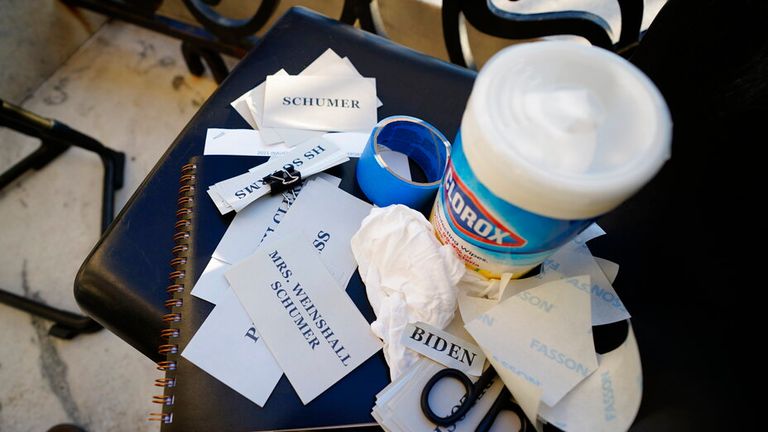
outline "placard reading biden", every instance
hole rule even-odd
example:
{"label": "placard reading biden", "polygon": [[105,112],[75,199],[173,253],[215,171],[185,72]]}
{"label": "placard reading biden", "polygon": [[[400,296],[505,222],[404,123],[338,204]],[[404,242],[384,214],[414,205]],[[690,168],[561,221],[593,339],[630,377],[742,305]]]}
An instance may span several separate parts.
{"label": "placard reading biden", "polygon": [[341,76],[281,76],[273,75],[267,77],[264,103],[263,122],[265,127],[291,128],[342,132],[359,131],[369,131],[377,124],[377,102],[374,78],[356,78]]}
{"label": "placard reading biden", "polygon": [[310,243],[299,234],[275,240],[229,271],[225,275],[262,337],[304,404],[308,403],[364,362],[381,348],[381,342],[371,331],[368,323],[345,292],[328,272]]}

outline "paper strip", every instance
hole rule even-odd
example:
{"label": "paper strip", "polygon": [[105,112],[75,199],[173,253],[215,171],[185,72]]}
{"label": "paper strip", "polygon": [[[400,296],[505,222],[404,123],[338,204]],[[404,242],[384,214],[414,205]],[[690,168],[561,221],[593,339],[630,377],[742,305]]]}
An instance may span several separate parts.
{"label": "paper strip", "polygon": [[[318,173],[326,169],[349,160],[335,145],[319,138],[298,146],[283,156],[276,157],[265,163],[253,168],[248,172],[212,185],[208,191],[215,203],[225,202],[229,207],[218,207],[221,213],[225,214],[233,210],[239,211],[258,198],[268,193],[270,189],[263,180],[264,177],[287,166],[292,166],[301,172],[301,176],[305,178]],[[218,195],[218,199],[213,196]]]}
{"label": "paper strip", "polygon": [[457,369],[469,375],[480,376],[485,362],[485,356],[478,346],[454,336],[449,333],[422,322],[408,324],[402,335],[401,342],[407,347],[447,367]]}

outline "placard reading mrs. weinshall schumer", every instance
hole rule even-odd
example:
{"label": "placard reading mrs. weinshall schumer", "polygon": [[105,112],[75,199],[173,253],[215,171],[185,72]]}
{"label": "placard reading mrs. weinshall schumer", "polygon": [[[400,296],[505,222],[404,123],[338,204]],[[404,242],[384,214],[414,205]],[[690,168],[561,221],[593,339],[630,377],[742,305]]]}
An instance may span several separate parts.
{"label": "placard reading mrs. weinshall schumer", "polygon": [[381,348],[381,341],[370,331],[370,326],[349,297],[328,272],[310,242],[299,235],[292,235],[275,241],[262,248],[249,258],[237,265],[225,275],[262,337],[304,404],[308,403],[364,362]]}

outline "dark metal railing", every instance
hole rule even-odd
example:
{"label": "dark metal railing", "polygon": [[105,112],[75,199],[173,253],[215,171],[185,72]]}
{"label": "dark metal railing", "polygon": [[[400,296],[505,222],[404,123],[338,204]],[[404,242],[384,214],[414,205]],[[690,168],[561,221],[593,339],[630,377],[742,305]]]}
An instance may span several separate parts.
{"label": "dark metal railing", "polygon": [[[91,137],[73,129],[60,122],[40,116],[0,99],[0,128],[8,128],[25,135],[39,139],[41,144],[39,148],[0,174],[0,191],[29,170],[40,170],[72,146],[96,153],[100,158],[104,169],[102,193],[102,203],[100,232],[105,232],[114,217],[114,193],[123,186],[125,155],[121,152],[110,149]],[[88,317],[51,307],[38,300],[25,297],[0,289],[0,302],[55,322],[49,331],[51,335],[67,339],[74,337],[82,333],[90,333],[102,329],[100,325]]]}
{"label": "dark metal railing", "polygon": [[[261,31],[277,9],[280,0],[262,0],[256,11],[248,19],[235,19],[224,16],[214,9],[220,0],[183,0],[183,4],[200,25],[194,25],[156,13],[163,0],[61,0],[70,5],[87,9],[171,36],[182,41],[182,54],[191,73],[198,76],[204,74],[204,62],[208,67],[217,82],[222,82],[229,72],[221,56],[223,54],[241,58],[253,47],[258,40],[254,33]],[[345,0],[339,20],[349,24],[359,21],[361,28],[371,32],[375,32],[369,5],[371,0]]]}
{"label": "dark metal railing", "polygon": [[[214,9],[221,0],[182,0],[185,7],[200,25],[193,25],[158,14],[157,10],[164,0],[62,0],[68,4],[88,9],[162,33],[181,40],[184,59],[191,73],[198,76],[204,73],[204,63],[211,71],[216,81],[220,83],[228,75],[228,70],[220,54],[226,54],[240,58],[257,43],[256,33],[262,30],[279,6],[279,0],[262,0],[257,9],[249,18],[237,19],[224,16]],[[469,47],[462,43],[462,17],[480,32],[493,36],[510,39],[528,39],[551,35],[567,34],[581,36],[594,45],[626,55],[640,40],[644,0],[618,0],[621,12],[622,29],[618,43],[614,44],[611,38],[611,29],[604,19],[592,13],[581,11],[567,11],[531,14],[510,13],[496,8],[490,0],[443,0],[441,15],[443,37],[451,62],[466,67],[474,67]],[[377,34],[372,0],[345,0],[339,20],[348,24],[358,23],[361,29]]]}

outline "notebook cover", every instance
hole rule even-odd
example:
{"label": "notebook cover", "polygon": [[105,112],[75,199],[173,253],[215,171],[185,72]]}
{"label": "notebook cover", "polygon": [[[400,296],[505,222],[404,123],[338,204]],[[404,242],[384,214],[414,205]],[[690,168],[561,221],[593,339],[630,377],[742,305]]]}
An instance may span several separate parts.
{"label": "notebook cover", "polygon": [[[172,396],[173,405],[164,405],[167,423],[163,424],[162,431],[204,431],[215,430],[238,431],[299,429],[368,424],[376,423],[370,414],[375,401],[375,395],[389,383],[389,372],[381,351],[307,405],[303,405],[285,376],[281,378],[265,406],[261,408],[179,355],[215,305],[190,295],[191,288],[204,269],[234,215],[221,216],[206,191],[211,184],[242,173],[267,159],[262,157],[230,156],[205,156],[193,158],[191,162],[196,165],[195,189],[192,195],[192,211],[190,219],[186,269],[183,279],[184,290],[182,294],[183,304],[171,312],[180,315],[179,321],[169,323],[180,331],[174,342],[178,347],[178,353],[172,356],[176,371],[168,371],[167,376],[175,377],[175,385],[166,389],[165,402]],[[368,321],[373,322],[375,316],[367,300],[364,286],[357,271],[347,286],[347,293]],[[342,182],[342,188],[364,199],[352,180],[356,161],[354,160],[327,172],[348,180]]]}
{"label": "notebook cover", "polygon": [[[281,68],[292,74],[297,74],[330,47],[341,56],[348,56],[363,76],[376,78],[377,93],[385,104],[377,110],[379,119],[394,115],[411,115],[429,122],[450,138],[454,137],[476,73],[427,56],[302,8],[291,8],[267,33],[203,105],[150,172],[85,261],[75,281],[75,294],[80,309],[155,362],[163,358],[157,351],[160,330],[168,326],[159,319],[165,311],[168,262],[171,257],[173,225],[175,218],[179,171],[192,157],[203,154],[207,128],[249,128],[248,123],[228,104]],[[347,181],[354,182],[354,171],[350,171]]]}

